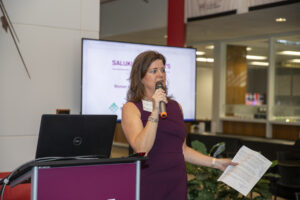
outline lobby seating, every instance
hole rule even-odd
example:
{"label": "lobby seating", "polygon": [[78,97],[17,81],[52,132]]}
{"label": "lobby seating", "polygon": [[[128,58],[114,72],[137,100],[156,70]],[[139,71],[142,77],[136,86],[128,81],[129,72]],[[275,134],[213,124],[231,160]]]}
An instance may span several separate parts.
{"label": "lobby seating", "polygon": [[282,152],[277,152],[278,168],[278,172],[280,176],[280,178],[273,183],[272,182],[271,191],[275,196],[275,200],[277,196],[282,197],[288,199],[294,199],[292,200],[299,198],[300,190],[300,151],[280,151]]}
{"label": "lobby seating", "polygon": [[[31,188],[31,184],[29,183],[23,183],[25,184],[20,184],[12,188],[8,185],[9,186],[6,186],[3,198],[6,200],[30,200]],[[4,178],[10,174],[8,173],[0,173],[0,177],[1,179]],[[3,185],[0,185],[0,189],[2,186]]]}
{"label": "lobby seating", "polygon": [[204,143],[208,150],[217,143],[221,142],[225,142],[226,147],[223,156],[232,158],[234,156],[241,146],[245,145],[251,149],[259,152],[271,161],[278,160],[278,164],[275,168],[270,168],[269,172],[276,173],[280,175],[279,179],[270,178],[270,192],[274,195],[275,199],[278,197],[289,199],[294,199],[298,200],[300,193],[300,138],[295,142],[282,141],[270,139],[252,137],[242,136],[236,136],[213,134],[188,134],[187,139],[187,145],[191,147],[191,142],[197,140]]}

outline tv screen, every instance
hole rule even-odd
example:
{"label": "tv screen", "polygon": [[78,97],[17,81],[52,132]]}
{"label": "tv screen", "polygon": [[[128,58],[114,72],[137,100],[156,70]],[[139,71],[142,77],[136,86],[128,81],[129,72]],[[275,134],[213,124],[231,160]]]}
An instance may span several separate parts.
{"label": "tv screen", "polygon": [[82,79],[81,114],[116,114],[121,121],[121,115],[122,107],[126,102],[126,97],[129,86],[129,78],[132,64],[136,56],[142,52],[149,50],[153,50],[163,54],[166,58],[166,75],[167,79],[168,95],[177,101],[182,107],[185,121],[195,120],[195,113],[196,69],[196,50],[192,48],[170,47],[166,46],[139,44],[120,42],[108,41],[89,39],[82,39]]}

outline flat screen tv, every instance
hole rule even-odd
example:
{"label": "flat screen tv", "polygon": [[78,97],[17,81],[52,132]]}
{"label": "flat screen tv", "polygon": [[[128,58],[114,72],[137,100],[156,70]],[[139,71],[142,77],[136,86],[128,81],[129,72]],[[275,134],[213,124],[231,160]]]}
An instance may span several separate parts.
{"label": "flat screen tv", "polygon": [[167,79],[168,95],[173,97],[182,107],[185,121],[190,121],[195,120],[196,80],[196,50],[192,48],[186,48],[132,43],[87,39],[82,39],[82,79],[81,114],[116,114],[121,121],[121,113],[122,107],[126,102],[126,97],[129,84],[129,78],[132,64],[137,55],[144,51],[150,50],[154,50],[162,54],[166,57],[166,67]]}

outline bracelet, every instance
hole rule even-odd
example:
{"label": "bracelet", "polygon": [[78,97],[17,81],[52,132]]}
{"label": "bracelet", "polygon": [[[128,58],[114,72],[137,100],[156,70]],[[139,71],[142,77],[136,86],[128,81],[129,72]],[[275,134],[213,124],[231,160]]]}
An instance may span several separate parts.
{"label": "bracelet", "polygon": [[149,116],[148,121],[155,122],[153,123],[158,123],[158,119],[151,116]]}
{"label": "bracelet", "polygon": [[213,158],[211,162],[211,166],[214,167],[216,163],[216,158]]}

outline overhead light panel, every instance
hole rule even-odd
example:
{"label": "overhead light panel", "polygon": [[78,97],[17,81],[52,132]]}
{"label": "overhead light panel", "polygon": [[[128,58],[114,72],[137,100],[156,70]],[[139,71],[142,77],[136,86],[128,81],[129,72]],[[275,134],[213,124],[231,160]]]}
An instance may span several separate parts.
{"label": "overhead light panel", "polygon": [[289,55],[296,56],[300,56],[300,52],[298,51],[280,51],[282,52],[278,52],[278,54],[283,55]]}
{"label": "overhead light panel", "polygon": [[211,63],[214,62],[214,59],[212,58],[199,57],[197,57],[199,58],[196,58],[196,61],[201,62],[207,62]]}
{"label": "overhead light panel", "polygon": [[300,63],[300,59],[291,59],[293,60],[289,60],[289,62],[294,63]]}
{"label": "overhead light panel", "polygon": [[286,18],[280,17],[278,18],[276,18],[275,21],[278,22],[286,22]]}
{"label": "overhead light panel", "polygon": [[262,62],[255,61],[248,63],[251,65],[264,66],[269,66],[269,63],[267,62]]}
{"label": "overhead light panel", "polygon": [[196,51],[196,55],[200,56],[205,54],[205,52],[201,51]]}
{"label": "overhead light panel", "polygon": [[204,48],[209,49],[211,50],[214,49],[214,45],[209,45]]}
{"label": "overhead light panel", "polygon": [[249,60],[265,60],[268,58],[266,56],[262,56],[252,55],[248,55],[245,57]]}
{"label": "overhead light panel", "polygon": [[251,47],[247,47],[246,49],[247,51],[251,51],[253,49]]}
{"label": "overhead light panel", "polygon": [[282,62],[281,65],[281,66],[289,68],[300,68],[300,59],[290,59],[292,60],[287,60]]}

